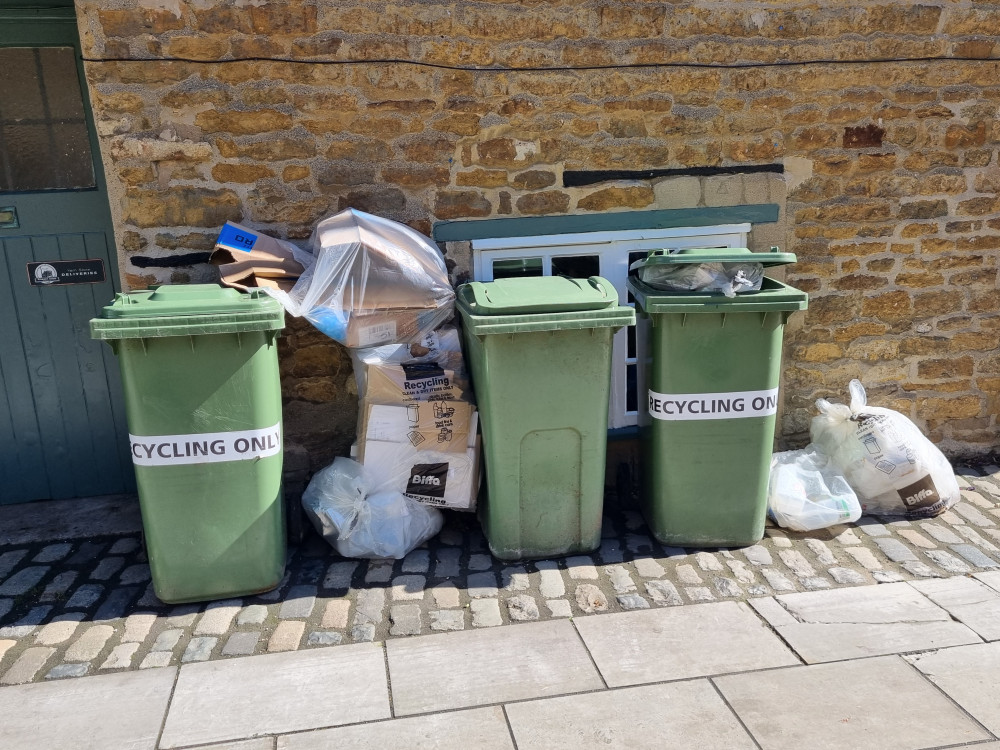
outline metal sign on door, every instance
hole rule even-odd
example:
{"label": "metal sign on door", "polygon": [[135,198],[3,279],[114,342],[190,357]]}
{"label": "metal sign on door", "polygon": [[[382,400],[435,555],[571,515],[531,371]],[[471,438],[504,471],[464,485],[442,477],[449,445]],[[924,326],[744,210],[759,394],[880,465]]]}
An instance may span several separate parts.
{"label": "metal sign on door", "polygon": [[82,260],[64,261],[58,260],[28,263],[27,268],[29,284],[36,286],[54,286],[74,284],[102,283],[106,281],[105,267],[102,259],[80,259]]}

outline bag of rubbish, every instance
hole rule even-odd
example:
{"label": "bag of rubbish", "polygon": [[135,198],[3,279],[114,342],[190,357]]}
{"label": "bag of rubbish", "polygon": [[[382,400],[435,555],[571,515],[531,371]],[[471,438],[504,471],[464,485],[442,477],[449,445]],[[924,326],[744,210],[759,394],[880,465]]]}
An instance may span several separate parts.
{"label": "bag of rubbish", "polygon": [[453,316],[455,296],[441,252],[427,238],[403,224],[352,209],[348,209],[320,222],[311,234],[310,243],[313,259],[290,291],[268,290],[294,316],[306,318],[323,333],[351,348],[417,341]]}
{"label": "bag of rubbish", "polygon": [[379,475],[350,459],[338,456],[333,463],[316,474],[310,482],[302,497],[303,507],[318,532],[344,557],[359,558],[401,558],[439,532],[443,524],[443,516],[439,510],[419,504],[398,491],[387,488],[388,482],[373,479]]}
{"label": "bag of rubbish", "polygon": [[768,509],[771,516],[780,526],[797,531],[811,531],[839,524],[856,522],[863,512],[857,496],[848,483],[842,472],[829,463],[829,458],[811,445],[804,449],[775,453],[772,458],[768,490]]}
{"label": "bag of rubbish", "polygon": [[696,264],[659,264],[643,265],[645,261],[639,260],[632,266],[639,280],[656,290],[669,291],[718,291],[731,298],[742,292],[760,290],[764,276],[764,266],[759,263],[735,262],[715,262]]}
{"label": "bag of rubbish", "polygon": [[812,420],[810,431],[813,443],[842,471],[861,502],[862,511],[867,514],[921,518],[933,517],[945,511],[960,499],[959,486],[952,467],[938,448],[905,416],[890,409],[868,406],[863,385],[856,379],[850,382],[851,405],[831,403],[821,398],[815,403],[821,413]]}

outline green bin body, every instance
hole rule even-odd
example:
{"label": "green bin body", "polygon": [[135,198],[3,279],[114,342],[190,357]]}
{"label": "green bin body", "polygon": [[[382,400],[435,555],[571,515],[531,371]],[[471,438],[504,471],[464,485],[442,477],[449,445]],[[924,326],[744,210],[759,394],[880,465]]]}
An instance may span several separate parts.
{"label": "green bin body", "polygon": [[618,305],[617,293],[611,283],[601,278],[528,277],[462,285],[458,291],[458,307],[462,316],[466,354],[479,407],[484,456],[486,493],[479,506],[479,516],[493,556],[503,560],[541,558],[591,551],[600,545],[613,336],[617,329],[634,322],[634,310]]}
{"label": "green bin body", "polygon": [[[719,293],[658,291],[631,275],[627,284],[640,312],[650,318],[650,350],[646,365],[647,403],[640,411],[642,511],[654,537],[665,544],[690,548],[752,545],[763,537],[767,506],[767,490],[775,430],[784,324],[791,312],[807,308],[807,294],[766,276],[759,291],[741,293],[730,299]],[[766,265],[794,262],[794,254],[753,253],[754,258],[735,257],[738,262],[762,262]],[[677,253],[676,262],[709,262],[707,250]]]}
{"label": "green bin body", "polygon": [[146,545],[155,593],[163,602],[178,603],[253,594],[273,589],[281,580],[286,562],[282,483],[281,395],[275,342],[285,319],[280,303],[259,292],[243,293],[213,285],[177,285],[118,295],[91,324],[91,337],[108,341],[119,359]]}

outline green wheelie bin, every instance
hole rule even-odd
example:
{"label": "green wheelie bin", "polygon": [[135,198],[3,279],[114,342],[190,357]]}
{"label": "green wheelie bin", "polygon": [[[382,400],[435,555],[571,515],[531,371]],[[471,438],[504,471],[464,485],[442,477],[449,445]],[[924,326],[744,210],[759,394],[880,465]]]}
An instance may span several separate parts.
{"label": "green wheelie bin", "polygon": [[600,545],[613,338],[615,331],[634,322],[634,310],[618,304],[616,288],[604,278],[575,279],[551,277],[505,278],[487,283],[475,282],[458,287],[457,304],[462,317],[465,346],[479,408],[485,464],[485,496],[479,506],[479,515],[492,555],[502,560],[540,558],[592,551]]}
{"label": "green wheelie bin", "polygon": [[754,545],[763,536],[767,507],[767,492],[778,402],[783,329],[791,312],[807,308],[807,293],[765,276],[759,291],[747,291],[730,298],[719,292],[657,290],[636,275],[661,267],[675,267],[679,264],[759,263],[766,267],[796,262],[794,253],[753,253],[744,248],[682,250],[674,253],[659,251],[633,264],[627,285],[640,313],[650,318],[650,349],[646,364],[647,406],[640,413],[642,511],[654,537],[665,544],[692,548]]}
{"label": "green wheelie bin", "polygon": [[260,292],[243,293],[213,284],[164,286],[118,295],[91,324],[91,336],[109,342],[119,360],[145,539],[156,596],[171,604],[261,593],[277,586],[283,575],[286,555],[282,487],[282,416],[276,340],[284,324],[284,311],[277,301]]}

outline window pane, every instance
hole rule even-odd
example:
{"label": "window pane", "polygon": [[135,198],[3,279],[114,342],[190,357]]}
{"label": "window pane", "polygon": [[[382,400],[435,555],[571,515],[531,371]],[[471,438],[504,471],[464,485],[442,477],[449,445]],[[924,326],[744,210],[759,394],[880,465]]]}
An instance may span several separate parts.
{"label": "window pane", "polygon": [[0,48],[0,105],[0,118],[7,122],[28,119],[44,118],[44,104],[35,50],[30,48]]}
{"label": "window pane", "polygon": [[63,119],[67,118],[84,119],[84,109],[73,48],[63,47],[61,48],[43,48],[39,50],[45,90],[45,97],[49,108],[48,117],[55,119]]}
{"label": "window pane", "polygon": [[94,187],[96,183],[92,156],[74,51],[71,47],[54,48],[0,48],[0,191],[10,192]]}
{"label": "window pane", "polygon": [[552,258],[552,276],[560,275],[575,278],[587,278],[600,275],[600,256],[592,255],[590,256],[558,256]]}
{"label": "window pane", "polygon": [[543,266],[541,258],[525,258],[523,259],[516,259],[494,260],[492,263],[493,279],[520,277],[543,276]]}
{"label": "window pane", "polygon": [[636,325],[631,325],[626,328],[627,346],[627,359],[635,359],[637,355],[636,342],[636,333],[637,329]]}
{"label": "window pane", "polygon": [[36,157],[36,155],[50,153],[48,131],[44,124],[3,127],[2,140],[9,164],[9,185],[5,183],[2,187],[6,190],[34,190],[43,189],[53,181],[51,173],[52,161],[51,156]]}
{"label": "window pane", "polygon": [[60,187],[85,187],[94,185],[94,178],[89,137],[85,123],[78,124],[54,125],[52,129],[56,145],[54,166],[57,171],[54,184]]}
{"label": "window pane", "polygon": [[626,365],[626,411],[631,412],[638,412],[637,364]]}

